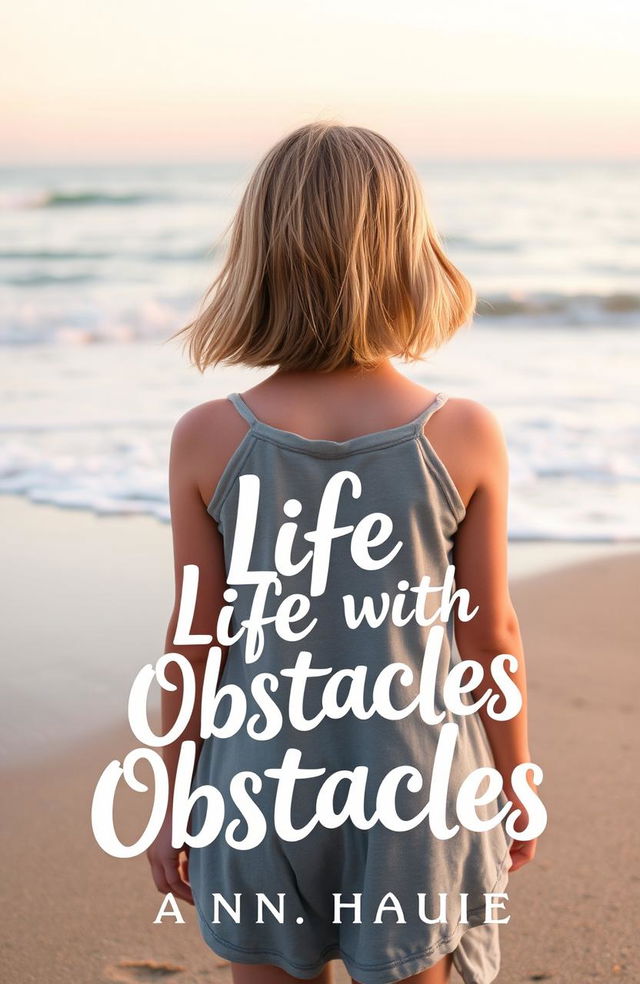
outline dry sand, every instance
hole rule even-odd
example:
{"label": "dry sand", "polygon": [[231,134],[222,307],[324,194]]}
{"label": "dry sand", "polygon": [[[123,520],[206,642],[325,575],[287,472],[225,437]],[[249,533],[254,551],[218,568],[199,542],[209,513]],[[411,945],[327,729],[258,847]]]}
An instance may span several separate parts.
{"label": "dry sand", "polygon": [[[54,657],[68,643],[77,662],[84,652],[89,679],[94,670],[102,682],[92,699],[114,691],[124,706],[131,677],[143,662],[156,659],[168,611],[170,565],[168,528],[143,520],[101,519],[14,503],[5,543],[3,681],[11,680],[18,660],[29,683],[19,707],[20,690],[11,690],[9,727],[30,727],[59,694],[58,735],[45,728],[40,735],[50,751],[38,750],[39,761],[18,762],[16,745],[8,734],[11,759],[2,772],[2,945],[0,978],[8,984],[101,984],[112,981],[183,984],[231,982],[229,970],[202,942],[191,906],[181,906],[187,924],[153,923],[161,898],[153,886],[145,857],[119,861],[104,854],[94,841],[89,821],[94,784],[105,765],[138,745],[125,723],[89,737],[88,715],[68,710],[91,693],[84,682],[75,693],[74,675],[48,680],[39,646],[48,639]],[[628,553],[596,559],[516,581],[512,587],[528,654],[533,755],[546,771],[541,792],[551,817],[535,862],[513,876],[509,887],[511,923],[502,929],[503,963],[499,984],[541,981],[563,984],[640,980],[639,928],[640,894],[637,841],[639,807],[637,783],[639,679],[637,596],[640,556]],[[129,807],[123,834],[135,839],[143,823],[143,804]],[[135,547],[139,570],[124,576],[122,559]],[[115,658],[110,630],[116,617],[130,622],[118,627],[119,655]],[[78,620],[69,643],[69,598],[73,597]],[[69,748],[60,741],[66,715],[75,739]],[[140,596],[137,607],[118,587],[123,579]],[[349,980],[337,962],[337,982]],[[30,536],[19,533],[26,521]]]}

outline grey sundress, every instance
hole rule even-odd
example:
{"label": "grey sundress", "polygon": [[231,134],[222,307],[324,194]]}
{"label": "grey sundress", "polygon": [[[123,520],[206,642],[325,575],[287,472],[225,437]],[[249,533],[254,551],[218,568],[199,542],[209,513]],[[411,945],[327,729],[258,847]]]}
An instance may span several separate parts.
{"label": "grey sundress", "polygon": [[[292,825],[303,829],[314,815],[318,792],[329,775],[366,766],[365,814],[373,816],[382,779],[399,766],[415,766],[424,779],[421,793],[401,782],[396,793],[396,814],[412,819],[426,803],[439,732],[450,721],[459,726],[446,807],[447,824],[453,828],[458,786],[473,770],[494,764],[479,716],[450,713],[442,697],[445,678],[458,657],[450,619],[446,622],[435,688],[437,710],[444,713],[440,724],[426,724],[417,710],[396,720],[380,714],[325,717],[311,730],[299,730],[290,722],[286,669],[293,668],[301,650],[312,654],[311,667],[336,672],[360,666],[365,676],[363,705],[370,708],[375,681],[384,668],[399,662],[413,670],[413,682],[391,673],[390,699],[403,708],[419,692],[422,661],[429,628],[413,619],[400,626],[389,616],[375,626],[363,619],[356,628],[345,623],[345,597],[360,611],[365,595],[379,603],[383,591],[392,598],[429,576],[431,585],[442,585],[465,508],[453,481],[422,430],[426,422],[448,399],[441,392],[419,416],[404,425],[342,441],[310,439],[261,422],[237,392],[228,397],[250,426],[226,466],[207,510],[222,534],[228,575],[236,531],[249,538],[251,571],[273,571],[276,539],[284,522],[299,525],[291,552],[294,572],[280,577],[281,593],[271,589],[264,616],[273,615],[282,599],[294,593],[309,597],[310,609],[300,628],[315,619],[313,630],[301,639],[284,640],[267,621],[258,659],[245,660],[245,636],[230,645],[219,687],[236,684],[247,697],[246,721],[255,719],[252,733],[246,725],[227,737],[215,734],[204,740],[191,787],[214,786],[224,798],[225,814],[223,829],[210,843],[190,850],[189,873],[203,939],[215,953],[233,962],[275,964],[302,981],[318,975],[328,960],[341,958],[352,977],[363,984],[384,984],[406,978],[434,964],[450,951],[465,984],[488,984],[497,976],[500,958],[497,922],[486,922],[487,893],[505,893],[511,841],[502,823],[480,834],[461,826],[453,838],[440,839],[431,832],[427,817],[412,829],[392,830],[379,821],[363,830],[349,818],[338,826],[317,825],[301,840],[278,836],[273,820],[277,782],[266,771],[281,769],[287,749],[301,751],[300,769],[324,771],[301,781],[289,804]],[[323,493],[331,477],[346,472],[335,516],[335,527],[354,527],[372,513],[389,516],[394,530],[385,540],[382,519],[368,528],[369,556],[381,560],[398,541],[401,547],[386,565],[368,570],[354,562],[350,534],[332,538],[328,574],[319,594],[311,584],[311,565],[300,563],[312,544],[303,534],[316,529]],[[266,833],[258,845],[240,849],[227,842],[226,830],[234,819],[236,842],[249,826],[229,789],[234,775],[254,772],[261,781],[244,785],[265,819]],[[257,737],[263,717],[251,691],[259,674],[271,674],[280,683],[266,689],[282,716],[282,728],[266,741]],[[236,633],[250,616],[257,585],[236,583],[232,629]],[[308,678],[303,701],[307,718],[318,715],[327,674]],[[241,516],[243,479],[259,489],[259,507],[253,516]],[[439,893],[447,893],[446,922],[429,923],[419,916],[418,893],[426,893],[426,916],[438,916]],[[196,799],[190,829],[199,832],[204,820],[205,800]],[[335,788],[335,811],[345,805],[349,782]],[[277,909],[257,910],[259,892]],[[334,895],[345,905],[334,922]],[[499,802],[478,815],[493,816],[506,799]],[[214,892],[229,905],[219,903],[214,921]],[[466,897],[466,920],[461,918],[461,893]],[[436,611],[437,593],[425,611]],[[504,917],[506,910],[492,910],[492,917]],[[284,892],[284,917],[278,908]]]}

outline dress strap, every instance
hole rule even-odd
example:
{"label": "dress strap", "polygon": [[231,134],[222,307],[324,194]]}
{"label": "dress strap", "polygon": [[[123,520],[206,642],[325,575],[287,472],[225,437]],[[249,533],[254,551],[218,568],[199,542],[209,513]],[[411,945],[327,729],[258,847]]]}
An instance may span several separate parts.
{"label": "dress strap", "polygon": [[246,421],[252,426],[258,422],[258,419],[253,412],[245,402],[239,393],[233,392],[227,396],[227,398]]}
{"label": "dress strap", "polygon": [[429,418],[445,404],[449,398],[447,393],[442,392],[438,392],[432,402],[413,422],[416,433],[420,432]]}

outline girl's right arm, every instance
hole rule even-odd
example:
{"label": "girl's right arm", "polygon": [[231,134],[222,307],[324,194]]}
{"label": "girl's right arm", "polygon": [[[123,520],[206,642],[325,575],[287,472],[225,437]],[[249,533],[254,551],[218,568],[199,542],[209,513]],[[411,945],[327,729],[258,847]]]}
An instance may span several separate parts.
{"label": "girl's right arm", "polygon": [[[454,401],[460,405],[463,439],[458,450],[458,463],[453,459],[453,471],[461,477],[461,495],[467,505],[466,514],[456,535],[453,553],[457,586],[470,592],[470,611],[479,606],[476,615],[469,621],[455,620],[455,638],[461,657],[479,662],[485,670],[485,682],[480,697],[491,677],[490,666],[495,655],[509,653],[517,659],[518,668],[508,673],[522,695],[522,709],[510,720],[498,721],[488,715],[486,702],[479,711],[492,750],[496,769],[501,773],[505,794],[522,813],[515,830],[523,830],[527,821],[527,812],[512,788],[511,779],[514,768],[522,763],[531,762],[528,736],[526,671],[522,640],[518,620],[509,592],[507,560],[508,548],[507,515],[508,489],[508,458],[503,434],[495,416],[484,407],[471,401]],[[515,841],[511,849],[512,871],[517,870],[535,857],[536,841]]]}

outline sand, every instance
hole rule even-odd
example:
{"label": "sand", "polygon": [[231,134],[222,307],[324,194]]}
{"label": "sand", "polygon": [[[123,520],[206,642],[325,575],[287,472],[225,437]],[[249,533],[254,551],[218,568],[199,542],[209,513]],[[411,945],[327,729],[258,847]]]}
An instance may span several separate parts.
{"label": "sand", "polygon": [[[153,924],[161,899],[153,885],[145,857],[119,861],[103,853],[92,838],[90,809],[94,786],[105,765],[138,745],[124,720],[129,684],[139,666],[159,656],[171,597],[169,528],[143,518],[101,518],[3,499],[4,556],[2,829],[2,980],[9,984],[102,984],[108,982],[230,983],[229,967],[202,943],[192,907],[181,906],[186,924]],[[637,865],[639,664],[636,610],[640,555],[626,551],[544,571],[516,579],[512,587],[528,655],[533,755],[546,772],[541,792],[551,817],[535,862],[513,876],[509,887],[511,923],[502,929],[503,964],[499,984],[546,980],[558,984],[640,980],[639,954],[640,873]],[[128,804],[122,834],[134,840],[143,824],[142,803]],[[336,961],[336,982],[349,980]]]}

